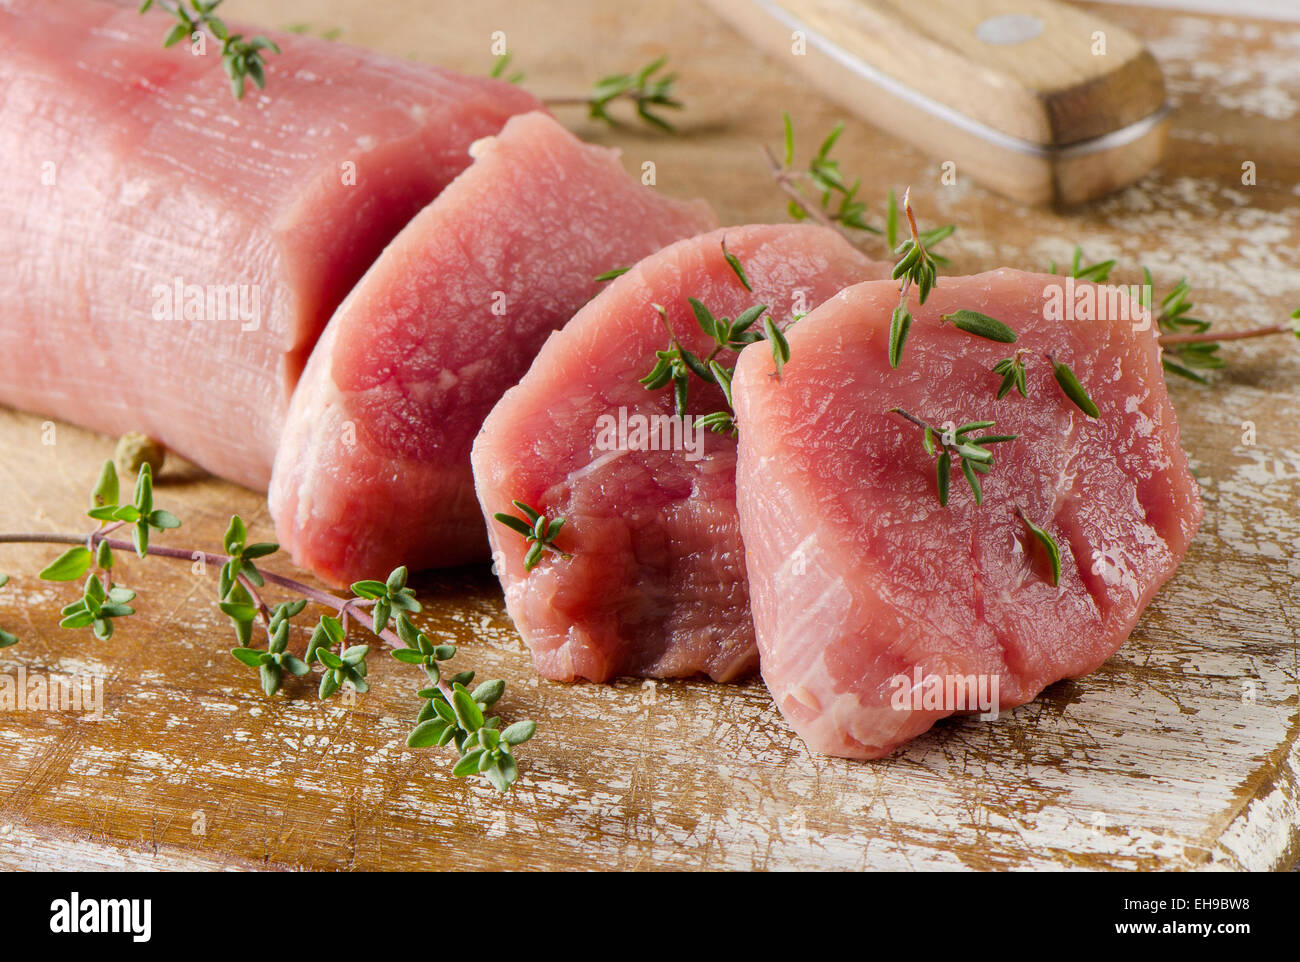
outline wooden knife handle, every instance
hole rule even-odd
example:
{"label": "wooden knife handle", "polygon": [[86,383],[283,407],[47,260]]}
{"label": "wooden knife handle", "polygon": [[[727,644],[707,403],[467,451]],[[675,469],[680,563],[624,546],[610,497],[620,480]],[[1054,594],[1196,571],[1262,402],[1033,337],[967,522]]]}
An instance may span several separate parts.
{"label": "wooden knife handle", "polygon": [[734,23],[746,16],[777,16],[793,27],[796,21],[887,78],[988,128],[1030,144],[1052,147],[1069,145],[1107,134],[1154,114],[1164,103],[1163,78],[1155,60],[1133,35],[1086,10],[1050,0],[708,0]]}

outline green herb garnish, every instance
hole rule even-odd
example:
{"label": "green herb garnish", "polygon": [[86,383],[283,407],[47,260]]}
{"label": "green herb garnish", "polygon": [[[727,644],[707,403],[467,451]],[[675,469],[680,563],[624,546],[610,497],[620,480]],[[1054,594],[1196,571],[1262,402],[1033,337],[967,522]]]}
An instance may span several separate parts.
{"label": "green herb garnish", "polygon": [[937,457],[936,464],[937,493],[942,507],[948,504],[949,482],[953,460],[957,460],[979,506],[983,501],[982,487],[979,477],[991,471],[996,457],[987,445],[1015,441],[1020,435],[976,434],[996,426],[993,420],[968,422],[947,432],[896,406],[887,412],[897,414],[922,429],[922,446],[928,456]]}
{"label": "green herb garnish", "polygon": [[1002,381],[997,392],[997,398],[1001,399],[1014,388],[1019,392],[1021,396],[1027,398],[1026,377],[1026,370],[1024,358],[1025,351],[1021,350],[1011,357],[1000,360],[992,369],[993,373],[1001,375]]}
{"label": "green herb garnish", "polygon": [[941,323],[951,322],[958,329],[977,336],[1002,343],[1015,343],[1018,339],[1016,332],[1004,323],[990,316],[971,310],[961,309],[950,314],[941,315]]}
{"label": "green herb garnish", "polygon": [[526,75],[522,72],[507,73],[512,57],[512,53],[506,52],[497,57],[490,72],[491,78],[501,79],[510,84],[519,84],[524,80]]}
{"label": "green herb garnish", "polygon": [[1055,587],[1059,585],[1061,573],[1061,554],[1059,546],[1051,534],[1043,528],[1030,521],[1018,505],[1015,510],[1017,514],[1026,525],[1032,534],[1043,547],[1048,557],[1051,570],[1051,584]]}
{"label": "green herb garnish", "polygon": [[[368,690],[367,645],[346,645],[349,624],[355,620],[393,648],[397,661],[421,666],[435,689],[422,688],[420,694],[427,702],[440,699],[463,704],[468,694],[460,691],[475,675],[465,670],[443,680],[440,665],[458,654],[455,645],[434,645],[408,618],[421,609],[407,583],[406,568],[396,568],[384,582],[364,581],[353,584],[351,597],[342,597],[260,568],[258,562],[279,550],[277,543],[251,541],[242,518],[232,517],[224,538],[225,554],[150,544],[149,533],[181,526],[175,516],[153,506],[152,472],[148,464],[141,465],[131,504],[119,505],[120,484],[113,461],[106,461],[91,494],[88,516],[98,524],[87,536],[33,533],[0,535],[0,543],[66,544],[73,546],[40,572],[45,581],[74,581],[86,576],[80,599],[63,608],[61,626],[70,629],[90,628],[98,639],[112,636],[116,621],[133,616],[134,592],[112,582],[113,551],[124,550],[219,568],[218,607],[232,622],[238,644],[231,652],[237,662],[257,670],[262,689],[269,697],[280,689],[286,675],[305,676],[317,666],[322,672],[318,693],[325,700],[346,686],[361,694]],[[496,718],[479,721],[469,711],[450,738],[461,754],[453,775],[480,775],[504,792],[517,778],[517,768],[507,748],[528,739],[521,737],[504,744]],[[311,601],[333,612],[321,616],[301,659],[290,651],[291,622]],[[504,692],[505,682],[496,680],[481,684],[472,695],[480,712]],[[268,582],[302,597],[269,606],[260,593]],[[530,737],[536,725],[524,721],[506,730]],[[131,542],[109,538],[110,533],[127,526],[133,530]],[[0,649],[16,643],[14,635],[0,631]],[[265,637],[265,648],[253,645],[255,632]],[[422,712],[416,731],[429,718]]]}
{"label": "green herb garnish", "polygon": [[894,250],[900,257],[893,270],[891,278],[901,281],[899,291],[899,305],[895,308],[891,322],[888,352],[891,368],[897,368],[902,358],[902,352],[912,321],[912,316],[906,306],[908,292],[914,285],[918,291],[919,303],[923,305],[937,282],[937,263],[929,252],[925,240],[917,228],[915,217],[910,204],[910,187],[904,194],[902,206],[909,228],[911,236],[897,245]]}
{"label": "green herb garnish", "polygon": [[631,267],[618,267],[604,272],[596,276],[593,280],[597,283],[605,283],[613,280],[629,271]]}
{"label": "green herb garnish", "polygon": [[747,291],[752,292],[753,288],[739,259],[727,249],[725,233],[721,241],[721,247],[724,258],[728,265]]}
{"label": "green herb garnish", "polygon": [[1100,412],[1096,404],[1090,397],[1068,364],[1057,360],[1054,354],[1048,354],[1048,359],[1052,365],[1054,378],[1068,399],[1085,414],[1094,419],[1099,418]]}
{"label": "green herb garnish", "polygon": [[[626,101],[634,104],[636,115],[645,123],[666,132],[674,132],[674,127],[661,115],[662,109],[681,110],[684,105],[675,98],[676,73],[659,74],[669,60],[663,55],[631,74],[612,74],[599,79],[587,95],[577,96],[543,98],[548,106],[586,106],[590,118],[617,127],[618,122],[609,109],[615,102]],[[493,75],[504,68],[499,57]]]}
{"label": "green herb garnish", "polygon": [[565,523],[565,519],[561,518],[550,519],[526,503],[515,499],[513,505],[522,512],[523,518],[499,512],[494,514],[495,520],[523,536],[529,547],[524,558],[525,571],[532,571],[540,561],[544,552],[549,551],[568,561],[571,556],[557,548],[554,543]]}
{"label": "green herb garnish", "polygon": [[[1162,298],[1158,312],[1153,310],[1153,282],[1149,269],[1143,266],[1144,287],[1141,299],[1144,310],[1153,314],[1162,350],[1162,365],[1165,371],[1207,385],[1209,380],[1199,372],[1226,367],[1226,360],[1217,354],[1221,348],[1221,342],[1290,333],[1300,338],[1300,325],[1284,323],[1267,325],[1244,330],[1219,333],[1211,331],[1211,322],[1191,315],[1194,306],[1190,299],[1191,289],[1184,277]],[[1068,273],[1075,278],[1100,283],[1106,282],[1117,263],[1114,259],[1084,265],[1082,248],[1076,244]],[[1056,262],[1051,260],[1048,268],[1055,275],[1058,271]],[[1291,318],[1300,318],[1300,308],[1296,308]]]}
{"label": "green herb garnish", "polygon": [[[1110,272],[1116,267],[1117,261],[1112,259],[1087,265],[1083,263],[1083,252],[1081,246],[1076,245],[1074,250],[1068,275],[1078,279],[1101,283],[1108,280]],[[1053,259],[1049,264],[1049,273],[1058,274],[1058,265]]]}
{"label": "green herb garnish", "polygon": [[847,186],[837,159],[830,155],[844,128],[843,124],[837,124],[823,140],[806,168],[796,169],[794,165],[795,151],[795,135],[790,114],[783,113],[784,146],[780,160],[770,147],[763,148],[776,184],[788,196],[787,211],[792,218],[800,221],[811,218],[824,226],[838,226],[853,231],[861,231],[879,235],[882,231],[865,220],[866,204],[858,198],[861,184],[860,177]]}
{"label": "green herb garnish", "polygon": [[[672,384],[675,414],[683,418],[687,414],[691,376],[718,385],[723,391],[729,410],[709,413],[697,421],[716,433],[735,435],[737,431],[731,397],[732,368],[724,367],[716,358],[724,351],[739,352],[752,343],[766,339],[770,344],[778,379],[791,356],[787,338],[768,313],[768,305],[752,305],[734,318],[716,316],[704,303],[693,297],[687,297],[688,303],[699,327],[714,340],[714,347],[707,357],[702,358],[684,347],[673,330],[667,311],[661,304],[650,305],[658,314],[669,336],[669,347],[656,353],[656,361],[650,372],[638,381],[649,391],[659,390]],[[741,261],[727,249],[724,236],[721,247],[724,259],[742,286],[752,292],[752,287]],[[755,326],[761,320],[761,333]]]}
{"label": "green herb garnish", "polygon": [[221,44],[221,60],[236,100],[242,100],[250,77],[259,90],[265,88],[265,68],[264,51],[280,54],[280,48],[266,37],[259,35],[246,40],[242,34],[230,34],[225,24],[215,13],[225,0],[188,0],[178,0],[174,3],[167,0],[143,0],[139,8],[141,15],[156,6],[172,14],[177,21],[164,38],[163,46],[169,48],[195,34],[207,35]]}

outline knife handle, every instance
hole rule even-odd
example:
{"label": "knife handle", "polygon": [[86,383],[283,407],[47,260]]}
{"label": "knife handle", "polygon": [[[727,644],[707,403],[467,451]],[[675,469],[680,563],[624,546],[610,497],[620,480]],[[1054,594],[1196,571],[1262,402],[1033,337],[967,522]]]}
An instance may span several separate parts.
{"label": "knife handle", "polygon": [[937,154],[974,167],[975,176],[1001,192],[1033,202],[1082,200],[1130,182],[1158,161],[1163,143],[1164,82],[1157,62],[1135,36],[1088,11],[1050,0],[704,0],[773,56],[806,74],[826,92],[868,120]]}
{"label": "knife handle", "polygon": [[1066,145],[1110,133],[1155,112],[1164,102],[1163,77],[1153,57],[1132,34],[1092,14],[1052,0],[770,0],[835,38],[851,53],[921,93],[1011,136],[1042,145]]}

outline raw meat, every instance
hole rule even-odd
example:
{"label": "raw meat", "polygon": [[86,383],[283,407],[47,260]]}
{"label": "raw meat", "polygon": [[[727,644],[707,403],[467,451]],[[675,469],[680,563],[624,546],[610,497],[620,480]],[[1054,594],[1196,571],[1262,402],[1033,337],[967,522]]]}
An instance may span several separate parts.
{"label": "raw meat", "polygon": [[[699,298],[715,315],[734,318],[753,304],[767,304],[778,324],[816,305],[849,283],[887,274],[888,266],[868,261],[832,230],[804,225],[734,227],[686,240],[649,257],[613,283],[548,341],[525,377],[494,408],[473,447],[474,473],[510,615],[532,653],[537,671],[548,679],[605,681],[620,675],[675,677],[703,673],[721,681],[738,678],[757,666],[735,502],[735,440],[700,428],[679,437],[695,449],[657,450],[634,432],[674,413],[670,388],[651,392],[639,383],[669,340],[653,304],[664,305],[677,335],[687,349],[705,354],[713,343],[694,321],[687,296]],[[558,541],[571,560],[549,554],[531,573],[523,570],[524,538],[491,519],[495,512],[515,513],[514,498],[567,521]],[[696,417],[726,406],[718,387],[695,381],[688,412]],[[722,256],[723,237],[729,250],[739,258],[755,290],[747,292]],[[622,416],[629,429],[626,438],[602,433]]]}
{"label": "raw meat", "polygon": [[[1126,640],[1140,614],[1186,552],[1203,514],[1198,489],[1178,441],[1178,426],[1165,389],[1154,330],[1138,331],[1131,319],[1045,320],[1045,293],[1062,278],[1002,270],[970,277],[943,278],[915,319],[899,370],[887,362],[888,328],[898,292],[894,283],[868,283],[846,290],[801,321],[790,333],[791,358],[779,382],[761,348],[744,350],[733,385],[740,427],[738,503],[764,678],[786,719],[816,752],[859,758],[881,757],[951,713],[955,701],[926,703],[940,686],[972,675],[1004,710],[1031,699],[1050,683],[1091,673]],[[984,504],[977,507],[960,471],[954,471],[948,507],[938,504],[934,460],[923,451],[921,430],[887,411],[897,405],[932,423],[996,420],[995,434],[1021,434],[1020,440],[990,446],[997,461],[983,481]],[[994,316],[1020,333],[1016,344],[998,344],[939,323],[939,316],[963,308]],[[1091,420],[1066,399],[1043,355],[1051,350],[1073,369],[1101,411]],[[1028,400],[1014,392],[996,401],[995,362],[1026,348]],[[1015,513],[1016,508],[1052,534],[1063,556],[1059,587],[1052,587],[1047,553]]]}
{"label": "raw meat", "polygon": [[212,472],[253,487],[266,487],[291,387],[327,318],[391,238],[466,165],[471,142],[497,131],[511,114],[538,109],[536,98],[508,84],[384,57],[342,44],[270,33],[284,53],[268,55],[268,88],[234,101],[214,44],[200,57],[186,44],[162,49],[171,17],[87,0],[0,0],[0,260],[7,266],[0,278],[0,401],[111,433],[143,430]]}
{"label": "raw meat", "polygon": [[717,224],[707,203],[673,201],[627,176],[614,150],[584,145],[544,113],[513,117],[497,137],[476,145],[474,164],[398,236],[336,313],[303,375],[275,464],[270,500],[279,538],[299,564],[334,583],[384,576],[399,563],[418,569],[487,559],[489,547],[474,492],[469,457],[472,441],[493,403],[524,374],[543,341],[601,288],[594,277]]}

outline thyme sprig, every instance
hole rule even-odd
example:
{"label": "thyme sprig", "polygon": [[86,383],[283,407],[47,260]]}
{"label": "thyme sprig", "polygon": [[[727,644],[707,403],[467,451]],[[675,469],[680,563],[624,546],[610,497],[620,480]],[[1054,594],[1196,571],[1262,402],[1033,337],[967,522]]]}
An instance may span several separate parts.
{"label": "thyme sprig", "polygon": [[[343,597],[260,568],[258,562],[280,550],[272,542],[250,542],[246,525],[239,516],[233,516],[223,539],[224,554],[150,544],[149,533],[179,527],[180,520],[153,505],[152,471],[146,463],[140,468],[131,504],[119,504],[119,481],[113,461],[105,462],[92,493],[87,513],[98,525],[85,536],[40,533],[0,535],[0,543],[68,544],[72,546],[42,570],[41,579],[70,582],[86,576],[81,598],[63,609],[62,628],[88,628],[102,640],[113,635],[115,621],[136,614],[130,604],[136,593],[113,582],[114,551],[133,551],[143,558],[151,555],[219,568],[218,607],[232,622],[238,644],[231,654],[240,663],[257,670],[262,689],[269,696],[280,690],[286,673],[301,678],[318,666],[322,672],[318,695],[324,701],[346,686],[360,693],[367,691],[369,645],[347,645],[349,621],[356,620],[391,647],[397,661],[421,666],[433,686],[419,689],[425,703],[441,700],[457,707],[455,730],[441,744],[454,743],[460,755],[452,773],[459,777],[478,774],[503,792],[516,780],[518,772],[511,748],[531,738],[537,727],[531,722],[518,723],[499,733],[500,721],[481,714],[505,692],[504,680],[484,682],[471,693],[465,689],[476,673],[466,670],[444,679],[441,664],[457,656],[456,645],[435,645],[408,617],[421,610],[402,566],[392,571],[385,582],[361,581],[352,586],[351,597]],[[321,615],[301,658],[289,651],[292,620],[303,612],[310,601],[333,612]],[[261,594],[267,583],[301,596],[270,606]],[[423,708],[407,744],[425,748],[427,714]],[[114,539],[108,535],[130,524],[132,541]],[[16,643],[14,636],[0,631],[0,648]],[[266,647],[254,646],[258,625]],[[468,697],[478,714],[465,706]]]}
{"label": "thyme sprig", "polygon": [[1022,397],[1027,398],[1025,355],[1029,353],[1024,349],[1020,349],[1012,356],[998,361],[992,369],[993,373],[1001,375],[1002,380],[996,394],[997,399],[1003,399],[1014,387]]}
{"label": "thyme sprig", "polygon": [[[888,352],[890,366],[896,369],[899,365],[913,318],[907,307],[907,296],[912,287],[917,287],[919,303],[923,305],[937,282],[937,263],[928,250],[924,238],[918,230],[915,216],[910,203],[910,187],[904,193],[902,205],[911,236],[896,245],[893,251],[900,256],[890,276],[900,281],[899,302],[893,311],[889,333]],[[893,225],[889,233],[896,233],[897,228]],[[891,218],[891,224],[895,224],[896,218]]]}
{"label": "thyme sprig", "polygon": [[[1224,368],[1228,362],[1218,354],[1223,342],[1283,334],[1300,335],[1300,307],[1291,314],[1292,321],[1227,332],[1213,332],[1211,322],[1192,315],[1191,289],[1185,278],[1181,278],[1161,300],[1159,310],[1154,311],[1154,287],[1150,270],[1142,265],[1144,283],[1141,301],[1144,310],[1153,314],[1162,352],[1161,361],[1165,371],[1206,385],[1210,381],[1199,372]],[[1099,283],[1105,283],[1117,265],[1115,258],[1085,265],[1081,246],[1075,245],[1068,274],[1074,278]],[[1058,271],[1058,264],[1051,260],[1048,270],[1055,275]]]}
{"label": "thyme sprig", "polygon": [[[583,106],[587,108],[589,118],[616,127],[620,121],[609,111],[613,104],[622,101],[633,103],[636,115],[641,121],[664,132],[673,133],[676,129],[662,114],[664,110],[681,110],[685,105],[676,98],[677,73],[661,73],[668,63],[668,56],[661,56],[632,73],[613,74],[600,78],[586,95],[542,98],[547,106]],[[504,54],[504,61],[499,56],[493,69],[493,76],[498,76],[509,62],[509,54]]]}
{"label": "thyme sprig", "polygon": [[529,547],[524,558],[525,571],[531,571],[539,564],[544,552],[551,552],[566,560],[572,557],[553,544],[566,522],[564,518],[549,519],[543,514],[523,501],[513,500],[513,505],[522,513],[522,517],[515,516],[500,512],[494,514],[495,520],[524,537]]}
{"label": "thyme sprig", "polygon": [[[844,123],[837,124],[821,142],[808,164],[801,168],[795,166],[796,145],[793,124],[789,114],[783,113],[783,148],[780,154],[767,145],[761,147],[775,184],[788,197],[787,208],[789,216],[798,221],[812,220],[826,227],[839,228],[853,240],[862,233],[884,237],[891,252],[898,246],[899,209],[896,194],[891,189],[887,199],[884,229],[874,226],[866,220],[867,204],[860,199],[861,178],[854,178],[850,184],[832,152],[844,130]],[[955,232],[955,225],[945,225],[920,232],[921,243],[936,263],[947,266],[948,261],[930,249]]]}
{"label": "thyme sprig", "polygon": [[[650,372],[638,381],[648,390],[656,391],[672,385],[675,415],[685,417],[688,409],[691,377],[717,385],[723,392],[728,408],[701,416],[696,422],[717,433],[734,436],[738,433],[732,401],[731,382],[734,369],[724,366],[717,358],[725,351],[738,353],[750,344],[766,339],[770,344],[778,379],[790,357],[790,347],[785,334],[776,324],[765,304],[755,304],[739,313],[735,319],[717,316],[697,298],[687,297],[696,323],[714,342],[711,352],[703,358],[684,347],[673,328],[666,309],[661,304],[650,304],[660,318],[669,336],[669,347],[656,353],[656,361]],[[727,248],[725,234],[720,243],[724,260],[738,281],[747,291],[752,292],[753,287],[739,258]]]}
{"label": "thyme sprig", "polygon": [[165,36],[162,46],[169,48],[197,33],[207,35],[221,44],[221,60],[235,98],[242,101],[250,78],[259,90],[264,89],[266,81],[264,51],[279,54],[282,50],[273,42],[261,34],[246,40],[242,34],[231,34],[223,20],[215,14],[225,0],[195,0],[171,2],[167,0],[143,0],[138,12],[142,15],[155,6],[170,13],[177,21]]}
{"label": "thyme sprig", "polygon": [[[821,142],[806,168],[799,170],[794,167],[795,137],[792,119],[787,111],[783,116],[784,147],[781,162],[769,146],[763,148],[776,183],[789,197],[787,208],[789,215],[796,220],[814,219],[824,226],[836,226],[878,235],[883,231],[865,221],[866,204],[859,199],[861,179],[857,178],[848,185],[837,160],[830,155],[844,128],[844,123],[837,124]],[[805,187],[811,188],[813,199],[808,196]]]}
{"label": "thyme sprig", "polygon": [[[956,226],[951,224],[921,231],[919,235],[921,242],[929,253],[930,258],[937,264],[945,267],[950,264],[949,259],[932,251],[936,245],[950,236],[956,231]],[[890,251],[895,251],[899,244],[899,219],[900,211],[895,191],[891,189],[888,194],[886,206],[886,217],[885,238]]]}
{"label": "thyme sprig", "polygon": [[948,430],[936,427],[925,420],[898,407],[888,409],[888,413],[897,414],[923,430],[922,445],[927,455],[936,458],[936,489],[941,506],[947,506],[949,495],[949,485],[954,458],[973,493],[976,505],[983,505],[983,495],[980,477],[991,471],[995,461],[994,453],[986,446],[1016,440],[1021,435],[999,435],[978,433],[995,427],[995,420],[968,422]]}
{"label": "thyme sprig", "polygon": [[[1097,283],[1105,283],[1117,265],[1117,260],[1113,259],[1087,264],[1083,262],[1083,250],[1081,246],[1076,244],[1074,248],[1068,274],[1076,279],[1091,281]],[[1056,260],[1049,260],[1049,273],[1058,274],[1058,266]]]}
{"label": "thyme sprig", "polygon": [[[1185,278],[1181,278],[1161,301],[1160,309],[1155,318],[1157,327],[1162,336],[1162,366],[1167,371],[1205,385],[1209,381],[1197,371],[1224,368],[1227,362],[1217,354],[1222,345],[1217,341],[1203,340],[1175,343],[1163,340],[1163,334],[1172,336],[1185,333],[1204,334],[1211,330],[1211,322],[1190,315],[1194,305],[1190,298],[1191,290]],[[1146,291],[1154,290],[1150,270],[1142,266]],[[1143,304],[1149,312],[1152,304]]]}

